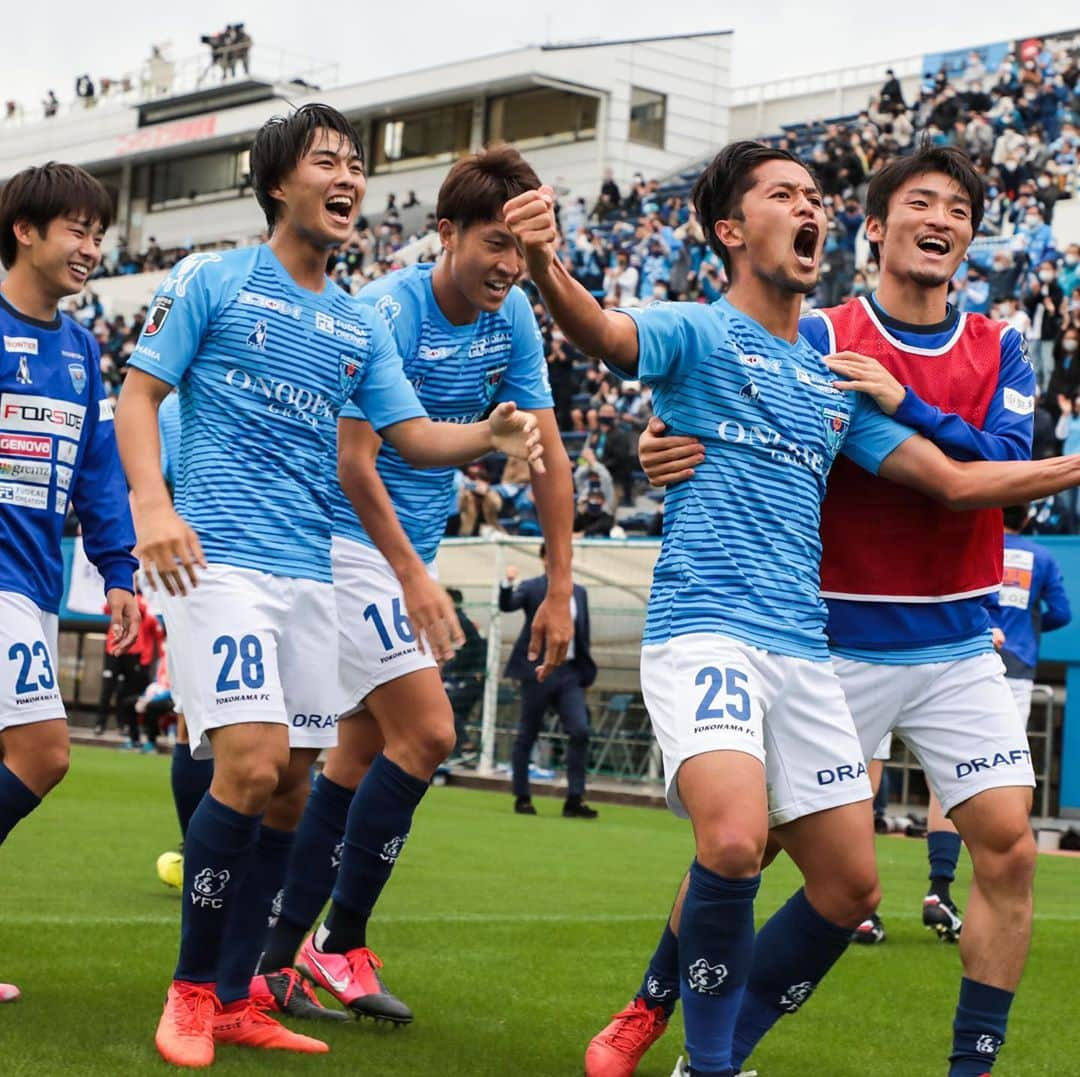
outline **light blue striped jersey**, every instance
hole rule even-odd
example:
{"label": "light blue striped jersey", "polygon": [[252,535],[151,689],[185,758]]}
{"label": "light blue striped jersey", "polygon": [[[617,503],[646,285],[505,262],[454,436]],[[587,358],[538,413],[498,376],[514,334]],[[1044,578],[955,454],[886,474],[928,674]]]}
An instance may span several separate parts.
{"label": "light blue striped jersey", "polygon": [[[432,290],[432,264],[413,266],[384,276],[363,289],[358,298],[382,315],[391,329],[408,378],[432,420],[465,424],[480,420],[494,403],[511,400],[524,410],[553,407],[541,337],[529,301],[521,289],[513,286],[497,312],[481,312],[472,324],[452,325],[441,311]],[[434,559],[447,522],[449,500],[456,468],[417,470],[407,464],[390,444],[383,443],[375,464],[404,530],[421,559],[428,563]],[[333,524],[334,534],[374,547],[335,477]],[[342,417],[366,418],[366,408],[351,404],[342,409]]]}
{"label": "light blue striped jersey", "polygon": [[195,253],[177,265],[156,294],[131,364],[177,388],[183,435],[175,486],[176,509],[198,533],[208,561],[330,583],[330,478],[336,453],[336,417],[345,399],[362,401],[376,428],[424,415],[383,321],[327,279],[318,295],[296,285],[267,245],[233,251]]}
{"label": "light blue striped jersey", "polygon": [[666,488],[662,551],[655,569],[643,640],[648,645],[698,631],[723,634],[777,654],[822,661],[830,657],[825,636],[826,608],[819,596],[820,508],[829,469],[840,451],[871,471],[914,432],[884,416],[868,398],[839,392],[822,358],[801,336],[793,344],[775,337],[722,298],[712,304],[662,303],[625,311],[637,324],[639,347],[638,378],[653,387],[653,408],[673,434],[698,437],[705,448],[705,459],[691,479]]}

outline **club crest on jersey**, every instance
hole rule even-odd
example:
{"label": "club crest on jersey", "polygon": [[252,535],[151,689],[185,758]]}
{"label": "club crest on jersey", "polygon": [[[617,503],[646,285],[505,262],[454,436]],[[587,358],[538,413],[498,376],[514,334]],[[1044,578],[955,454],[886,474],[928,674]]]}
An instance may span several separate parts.
{"label": "club crest on jersey", "polygon": [[341,355],[339,361],[339,371],[340,385],[343,393],[347,397],[351,396],[355,389],[361,375],[363,367],[361,359],[355,356]]}
{"label": "club crest on jersey", "polygon": [[246,342],[249,347],[262,351],[265,350],[268,333],[267,321],[260,319],[255,325],[252,331],[248,334]]}
{"label": "club crest on jersey", "polygon": [[20,355],[18,363],[18,367],[16,375],[16,382],[19,384],[28,385],[32,384],[32,381],[29,369],[28,360],[26,355]]}
{"label": "club crest on jersey", "polygon": [[143,331],[144,337],[151,337],[157,335],[163,327],[171,311],[174,301],[170,296],[158,295],[154,299],[149,309]]}
{"label": "club crest on jersey", "polygon": [[382,295],[375,305],[375,308],[389,324],[401,313],[401,305],[390,293]]}
{"label": "club crest on jersey", "polygon": [[484,384],[483,388],[485,401],[489,403],[493,398],[497,390],[508,367],[508,364],[504,363],[486,371],[484,375]]}
{"label": "club crest on jersey", "polygon": [[73,388],[80,395],[84,393],[87,382],[87,377],[85,367],[80,363],[68,363],[68,371]]}
{"label": "club crest on jersey", "polygon": [[847,414],[836,409],[824,408],[823,413],[827,446],[834,455],[839,452],[848,428],[850,420]]}
{"label": "club crest on jersey", "polygon": [[752,403],[756,403],[760,402],[760,390],[754,382],[750,379],[739,391],[739,397]]}

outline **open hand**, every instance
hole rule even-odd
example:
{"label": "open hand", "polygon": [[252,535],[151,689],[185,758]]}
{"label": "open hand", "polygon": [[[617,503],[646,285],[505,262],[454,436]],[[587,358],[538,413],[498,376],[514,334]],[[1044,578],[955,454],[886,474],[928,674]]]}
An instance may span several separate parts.
{"label": "open hand", "polygon": [[638,453],[641,465],[652,485],[662,487],[691,478],[694,474],[694,467],[704,460],[704,449],[696,438],[680,436],[664,436],[667,426],[659,417],[653,416],[639,439]]}
{"label": "open hand", "polygon": [[893,415],[902,403],[906,391],[903,385],[876,359],[848,351],[844,351],[823,357],[828,368],[845,379],[832,382],[835,388],[850,392],[861,391],[872,397],[885,414]]}

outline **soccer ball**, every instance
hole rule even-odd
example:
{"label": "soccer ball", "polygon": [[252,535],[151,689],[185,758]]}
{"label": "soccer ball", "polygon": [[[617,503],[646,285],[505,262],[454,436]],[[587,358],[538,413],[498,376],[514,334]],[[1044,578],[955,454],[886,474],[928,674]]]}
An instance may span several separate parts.
{"label": "soccer ball", "polygon": [[163,884],[172,888],[181,889],[183,881],[183,857],[179,852],[173,851],[161,853],[156,862],[156,869],[158,877]]}

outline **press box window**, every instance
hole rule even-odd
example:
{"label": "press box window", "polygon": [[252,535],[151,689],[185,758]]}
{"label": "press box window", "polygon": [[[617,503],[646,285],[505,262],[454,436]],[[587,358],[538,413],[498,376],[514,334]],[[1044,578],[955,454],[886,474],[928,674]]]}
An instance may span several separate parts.
{"label": "press box window", "polygon": [[488,104],[487,124],[488,140],[509,142],[521,149],[545,144],[593,139],[596,134],[598,102],[595,97],[547,88],[539,88],[492,98]]}
{"label": "press box window", "polygon": [[458,104],[375,120],[373,127],[374,172],[384,172],[453,160],[469,151],[472,121],[472,106],[470,102]]}
{"label": "press box window", "polygon": [[629,139],[634,142],[650,145],[660,149],[664,148],[666,109],[666,96],[662,94],[637,87],[631,87]]}

